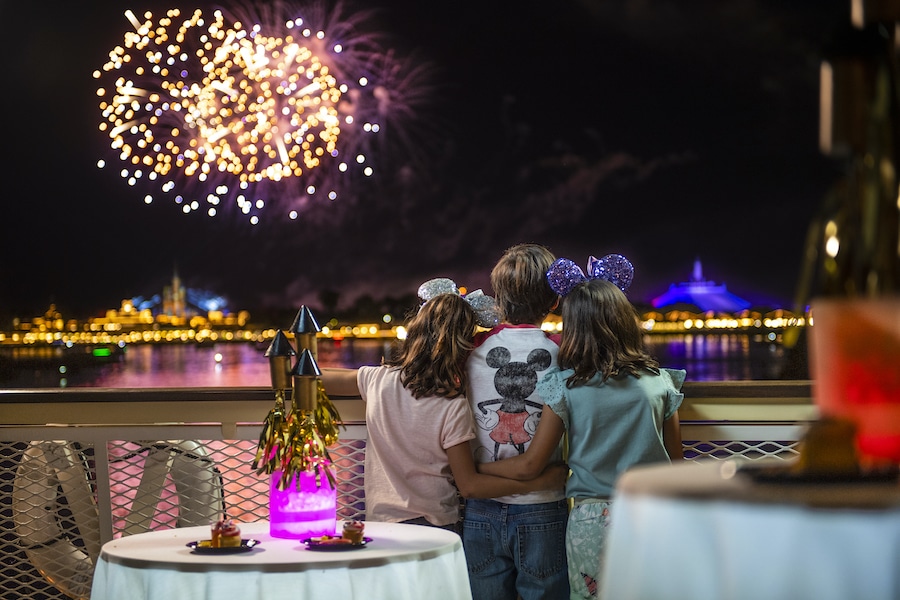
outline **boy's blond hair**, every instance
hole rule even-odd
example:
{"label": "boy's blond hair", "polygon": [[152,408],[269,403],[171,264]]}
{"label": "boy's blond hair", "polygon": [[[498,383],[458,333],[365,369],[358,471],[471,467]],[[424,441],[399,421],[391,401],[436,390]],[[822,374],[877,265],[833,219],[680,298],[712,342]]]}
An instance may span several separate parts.
{"label": "boy's blond hair", "polygon": [[540,324],[557,302],[558,296],[550,287],[546,277],[546,273],[556,258],[548,248],[537,244],[518,244],[506,250],[491,272],[491,284],[503,321],[512,324]]}

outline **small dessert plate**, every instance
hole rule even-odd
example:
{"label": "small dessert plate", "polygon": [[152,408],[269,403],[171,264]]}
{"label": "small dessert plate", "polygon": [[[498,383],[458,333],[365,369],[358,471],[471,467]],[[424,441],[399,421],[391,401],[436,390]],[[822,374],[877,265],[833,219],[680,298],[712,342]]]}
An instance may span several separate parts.
{"label": "small dessert plate", "polygon": [[368,537],[364,537],[362,542],[357,544],[338,541],[344,538],[335,537],[325,540],[313,538],[308,538],[303,541],[308,550],[323,551],[342,551],[357,550],[366,547],[368,543],[372,542],[372,538]]}
{"label": "small dessert plate", "polygon": [[192,553],[199,554],[225,555],[249,552],[260,543],[258,540],[250,539],[242,539],[240,546],[218,547],[212,547],[212,540],[201,540],[190,542],[185,546],[191,548]]}

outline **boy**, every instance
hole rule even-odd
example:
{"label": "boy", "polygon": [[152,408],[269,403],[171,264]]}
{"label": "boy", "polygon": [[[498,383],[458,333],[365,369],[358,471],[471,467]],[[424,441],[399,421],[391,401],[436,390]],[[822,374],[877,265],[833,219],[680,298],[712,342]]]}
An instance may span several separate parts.
{"label": "boy", "polygon": [[[507,250],[491,271],[491,284],[503,320],[499,325],[476,336],[474,349],[467,360],[469,383],[467,395],[476,421],[476,437],[471,443],[476,464],[498,460],[523,453],[536,429],[544,402],[535,392],[535,387],[543,372],[556,364],[559,336],[548,336],[539,326],[560,300],[547,283],[546,274],[556,257],[545,247],[535,244],[519,244]],[[474,600],[532,600],[569,598],[565,544],[567,509],[564,488],[553,490],[490,499],[468,499],[465,506],[463,539]]]}

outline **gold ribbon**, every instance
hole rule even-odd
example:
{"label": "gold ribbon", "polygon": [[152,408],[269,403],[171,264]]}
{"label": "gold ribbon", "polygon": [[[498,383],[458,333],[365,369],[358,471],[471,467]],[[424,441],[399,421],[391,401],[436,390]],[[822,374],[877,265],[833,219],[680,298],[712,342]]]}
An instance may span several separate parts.
{"label": "gold ribbon", "polygon": [[269,412],[264,422],[252,468],[259,474],[270,474],[281,471],[278,489],[286,489],[295,473],[315,471],[317,477],[317,486],[321,486],[321,478],[323,471],[331,486],[336,489],[336,481],[331,467],[332,461],[327,447],[338,441],[341,419],[338,411],[325,392],[324,386],[319,379],[317,383],[317,402],[313,410],[293,404],[290,414],[285,414],[283,390],[276,390],[276,404]]}

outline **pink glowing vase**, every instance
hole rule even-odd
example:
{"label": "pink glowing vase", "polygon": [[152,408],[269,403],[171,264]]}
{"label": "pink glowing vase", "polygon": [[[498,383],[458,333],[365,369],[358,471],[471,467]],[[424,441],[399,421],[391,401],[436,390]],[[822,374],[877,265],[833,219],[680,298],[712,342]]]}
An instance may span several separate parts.
{"label": "pink glowing vase", "polygon": [[294,475],[289,485],[283,490],[277,487],[282,475],[279,470],[270,475],[270,533],[273,537],[295,539],[302,539],[336,534],[336,509],[337,505],[336,490],[323,473],[317,480],[317,473],[310,471],[304,471]]}
{"label": "pink glowing vase", "polygon": [[812,302],[813,325],[811,329],[811,369],[814,381],[814,397],[823,416],[841,417],[853,421],[857,427],[857,445],[863,460],[867,462],[900,464],[900,298],[872,299],[821,300]]}

